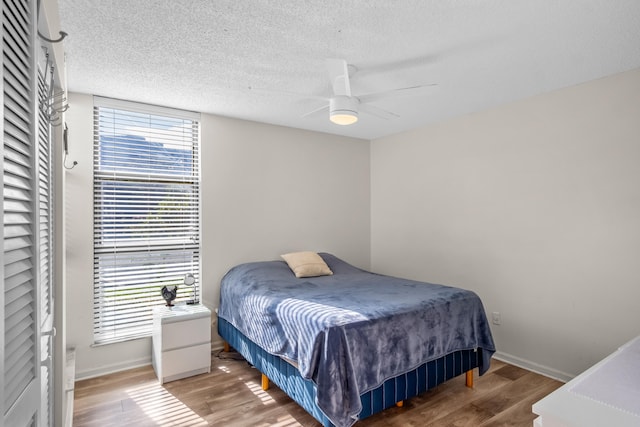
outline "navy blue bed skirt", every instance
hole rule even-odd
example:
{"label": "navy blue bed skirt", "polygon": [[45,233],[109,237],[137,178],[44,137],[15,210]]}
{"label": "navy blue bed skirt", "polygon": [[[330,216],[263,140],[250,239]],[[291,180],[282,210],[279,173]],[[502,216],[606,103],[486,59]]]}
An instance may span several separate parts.
{"label": "navy blue bed skirt", "polygon": [[[463,350],[451,353],[441,358],[430,361],[409,372],[387,380],[377,388],[361,395],[362,410],[359,415],[360,420],[393,406],[398,402],[418,395],[444,382],[479,366],[483,354],[474,350]],[[218,317],[218,334],[247,360],[315,418],[326,427],[335,427],[332,423],[316,405],[316,388],[314,382],[302,378],[298,369],[286,361],[267,352],[250,340],[224,319]]]}

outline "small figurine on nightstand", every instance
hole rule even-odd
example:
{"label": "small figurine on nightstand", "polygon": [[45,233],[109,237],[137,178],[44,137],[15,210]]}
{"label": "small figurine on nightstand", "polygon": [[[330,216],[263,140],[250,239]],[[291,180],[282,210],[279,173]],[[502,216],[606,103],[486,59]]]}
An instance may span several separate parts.
{"label": "small figurine on nightstand", "polygon": [[176,299],[177,294],[177,290],[178,286],[176,285],[166,285],[161,288],[161,294],[166,303],[167,306],[171,307],[173,306],[172,301]]}

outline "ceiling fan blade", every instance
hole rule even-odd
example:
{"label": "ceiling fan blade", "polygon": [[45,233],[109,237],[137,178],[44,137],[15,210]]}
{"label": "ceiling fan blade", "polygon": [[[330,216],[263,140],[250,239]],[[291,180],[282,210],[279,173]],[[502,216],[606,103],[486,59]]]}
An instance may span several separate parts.
{"label": "ceiling fan blade", "polygon": [[313,110],[302,115],[301,117],[305,118],[316,114],[321,112],[328,111],[329,111],[329,106],[328,104]]}
{"label": "ceiling fan blade", "polygon": [[342,59],[327,59],[327,68],[334,95],[339,96],[351,96],[351,91],[349,77],[348,65],[346,61]]}
{"label": "ceiling fan blade", "polygon": [[396,114],[372,105],[366,104],[360,104],[359,106],[360,110],[367,113],[380,118],[388,120],[399,118],[400,116]]}
{"label": "ceiling fan blade", "polygon": [[419,85],[401,88],[394,89],[380,92],[367,94],[359,96],[358,97],[362,103],[371,102],[386,98],[399,96],[418,95],[421,89],[424,89],[430,87],[437,86],[437,82],[433,84],[423,85]]}

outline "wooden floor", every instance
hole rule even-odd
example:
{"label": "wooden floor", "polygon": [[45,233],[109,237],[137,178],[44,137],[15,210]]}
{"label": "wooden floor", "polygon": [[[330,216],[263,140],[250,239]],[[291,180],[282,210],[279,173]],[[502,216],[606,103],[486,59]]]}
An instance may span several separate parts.
{"label": "wooden floor", "polygon": [[[266,392],[261,389],[261,374],[244,361],[212,356],[212,372],[160,385],[150,366],[77,382],[75,388],[74,413],[74,426],[214,426],[237,427],[262,426],[292,427],[297,426],[320,427],[319,423],[274,385]],[[355,427],[392,426],[523,426],[531,427],[535,417],[531,411],[532,404],[560,386],[559,382],[493,359],[490,371],[482,377],[476,377],[473,389],[466,388],[463,375],[406,402],[402,408],[391,408],[357,423]],[[235,353],[222,353],[222,357],[229,356]]]}

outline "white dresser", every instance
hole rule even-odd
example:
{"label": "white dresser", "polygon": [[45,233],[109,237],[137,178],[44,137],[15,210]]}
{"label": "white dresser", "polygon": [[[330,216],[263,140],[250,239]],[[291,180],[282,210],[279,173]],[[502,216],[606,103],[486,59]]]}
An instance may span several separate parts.
{"label": "white dresser", "polygon": [[533,405],[533,412],[539,416],[534,422],[534,427],[602,427],[606,426],[625,427],[640,427],[640,336],[620,347],[617,351]]}
{"label": "white dresser", "polygon": [[203,373],[210,372],[211,356],[211,311],[203,305],[177,305],[172,307],[162,306],[155,307],[153,314],[152,363],[157,376],[161,384],[171,381]]}

